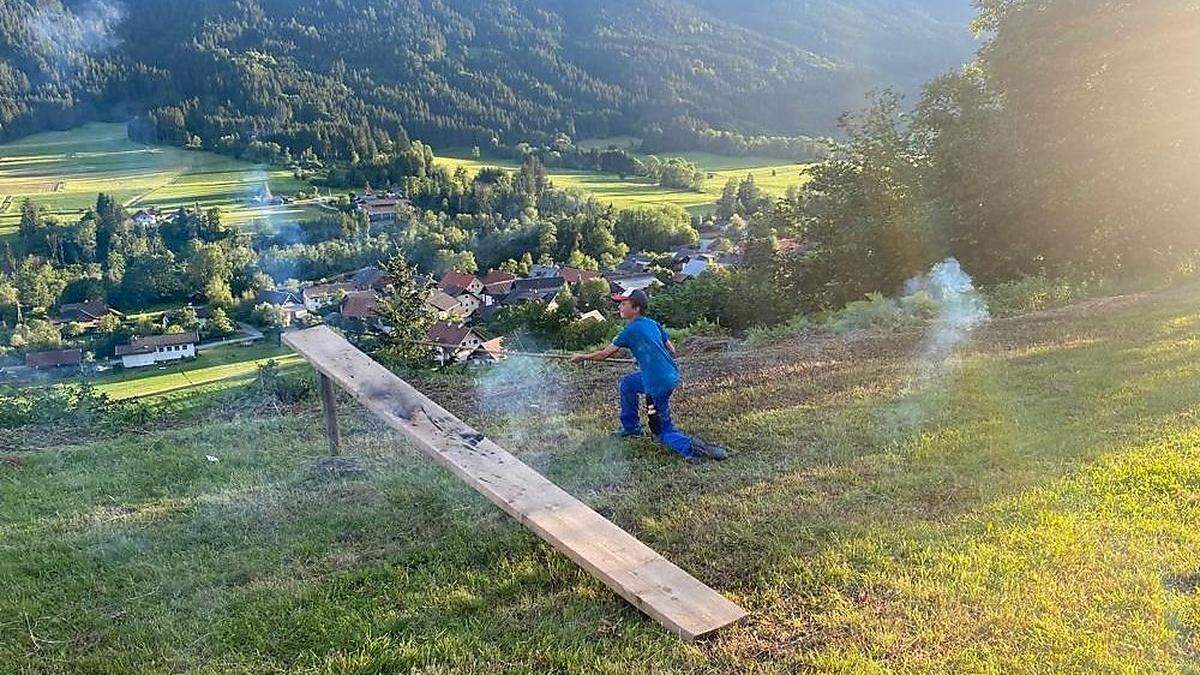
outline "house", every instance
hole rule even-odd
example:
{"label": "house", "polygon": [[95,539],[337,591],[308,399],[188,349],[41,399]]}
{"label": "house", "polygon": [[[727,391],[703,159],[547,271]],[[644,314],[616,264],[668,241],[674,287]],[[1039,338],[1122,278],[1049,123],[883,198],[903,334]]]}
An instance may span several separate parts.
{"label": "house", "polygon": [[611,291],[615,293],[626,294],[635,290],[644,290],[661,284],[653,274],[647,273],[629,273],[625,274],[613,274],[606,277],[609,282]]}
{"label": "house", "polygon": [[337,304],[344,295],[356,290],[354,284],[349,282],[335,282],[310,286],[301,290],[301,302],[308,311],[313,312],[330,305]]}
{"label": "house", "polygon": [[482,281],[484,288],[484,292],[492,296],[502,296],[510,291],[514,282],[517,280],[517,275],[499,270],[492,270],[486,275]]}
{"label": "house", "polygon": [[601,277],[599,273],[594,271],[578,269],[570,267],[562,267],[560,276],[564,279],[567,284],[574,286],[585,280]]}
{"label": "house", "polygon": [[440,321],[431,326],[427,334],[428,341],[436,347],[436,357],[439,363],[457,363],[467,359],[486,342],[480,334],[475,330],[460,324],[456,324]]}
{"label": "house", "polygon": [[281,322],[284,326],[288,326],[308,316],[309,312],[302,299],[298,294],[282,290],[260,290],[255,299],[255,305],[268,304],[280,310]]}
{"label": "house", "polygon": [[628,256],[617,268],[617,271],[623,273],[644,273],[652,266],[654,261],[648,254],[640,253]]}
{"label": "house", "polygon": [[148,227],[157,224],[161,213],[156,209],[150,208],[148,209],[140,209],[131,216],[131,221],[136,225],[143,227]]}
{"label": "house", "polygon": [[503,346],[503,337],[498,337],[482,343],[467,358],[468,362],[474,364],[483,364],[496,363],[507,359],[507,352]]}
{"label": "house", "polygon": [[565,284],[565,280],[561,277],[552,277],[519,279],[514,282],[512,290],[500,300],[500,305],[510,305],[533,301],[539,301],[553,307],[558,296]]}
{"label": "house", "polygon": [[64,304],[60,306],[55,322],[62,323],[69,323],[73,322],[87,324],[95,323],[101,318],[112,313],[120,317],[120,313],[113,310],[102,300],[95,299],[84,302]]}
{"label": "house", "polygon": [[82,363],[82,351],[78,349],[64,349],[60,350],[46,351],[26,354],[26,367],[38,370],[46,370],[63,367],[79,368]]}
{"label": "house", "polygon": [[449,295],[444,291],[435,288],[431,290],[427,302],[431,306],[439,312],[458,315],[462,308],[457,299]]}
{"label": "house", "polygon": [[379,197],[372,195],[368,195],[359,198],[356,202],[357,211],[366,215],[369,224],[393,225],[398,222],[400,206],[407,201],[395,196],[385,196]]}
{"label": "house", "polygon": [[450,270],[445,273],[437,285],[437,287],[447,292],[450,287],[456,287],[467,291],[476,295],[483,293],[484,289],[483,282],[478,279],[475,275],[455,270]]}
{"label": "house", "polygon": [[562,271],[558,266],[534,265],[531,269],[528,278],[534,279],[543,278],[550,278],[563,276]]}
{"label": "house", "polygon": [[368,266],[354,272],[349,279],[349,283],[352,284],[355,290],[383,290],[389,284],[389,280],[381,269],[373,266]]}
{"label": "house", "polygon": [[449,286],[443,292],[447,295],[455,299],[462,309],[464,317],[469,316],[480,308],[483,304],[481,298],[463,288],[453,286]]}
{"label": "house", "polygon": [[343,299],[340,308],[340,313],[343,318],[355,321],[364,326],[368,325],[383,326],[376,311],[379,301],[378,295],[373,291],[357,291],[347,294]]}
{"label": "house", "polygon": [[133,339],[128,345],[117,345],[115,352],[121,359],[124,367],[129,368],[149,366],[165,362],[176,361],[196,356],[196,345],[199,340],[198,334],[194,331],[180,333],[140,337]]}
{"label": "house", "polygon": [[696,254],[688,258],[684,263],[676,277],[684,280],[696,277],[716,267],[715,257],[707,254]]}

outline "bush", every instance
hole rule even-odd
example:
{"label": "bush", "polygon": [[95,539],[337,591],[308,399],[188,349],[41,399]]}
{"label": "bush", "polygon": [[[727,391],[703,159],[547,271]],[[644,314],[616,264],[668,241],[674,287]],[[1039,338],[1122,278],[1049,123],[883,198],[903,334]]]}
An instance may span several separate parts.
{"label": "bush", "polygon": [[72,424],[82,426],[97,425],[122,406],[114,402],[90,384],[86,383],[58,384],[48,387],[21,388],[7,387],[0,389],[0,428],[13,429],[29,425]]}
{"label": "bush", "polygon": [[1102,284],[1094,282],[1073,282],[1065,278],[1052,279],[1042,275],[1038,275],[991,286],[983,289],[990,311],[999,316],[1011,316],[1065,306],[1096,293]]}
{"label": "bush", "polygon": [[938,302],[924,290],[911,295],[896,299],[890,299],[877,292],[868,294],[866,299],[849,303],[846,307],[832,314],[824,324],[827,329],[835,333],[842,334],[859,330],[876,329],[883,329],[887,330],[919,325],[930,320],[936,316],[938,309]]}
{"label": "bush", "polygon": [[705,318],[699,318],[690,325],[681,329],[672,329],[669,331],[672,341],[678,344],[684,340],[691,337],[727,337],[730,333],[728,329],[716,322],[710,321]]}
{"label": "bush", "polygon": [[813,323],[807,316],[797,315],[787,321],[778,325],[752,328],[747,331],[746,341],[749,346],[757,348],[775,342],[794,337],[812,330]]}
{"label": "bush", "polygon": [[315,385],[312,379],[299,375],[287,375],[280,373],[278,363],[272,359],[258,366],[254,387],[255,391],[264,397],[271,398],[283,404],[293,404],[310,398],[315,393]]}

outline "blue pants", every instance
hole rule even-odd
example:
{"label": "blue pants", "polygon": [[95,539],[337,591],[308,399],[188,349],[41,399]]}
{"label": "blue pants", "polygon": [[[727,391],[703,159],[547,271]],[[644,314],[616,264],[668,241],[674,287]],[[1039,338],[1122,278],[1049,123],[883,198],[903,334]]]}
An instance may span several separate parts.
{"label": "blue pants", "polygon": [[[637,432],[641,427],[639,412],[639,397],[646,392],[640,371],[624,376],[620,383],[620,403],[621,407],[620,420],[625,432]],[[692,457],[692,442],[690,438],[675,428],[670,414],[669,401],[672,391],[651,398],[661,420],[661,431],[658,440],[672,450],[685,457]]]}

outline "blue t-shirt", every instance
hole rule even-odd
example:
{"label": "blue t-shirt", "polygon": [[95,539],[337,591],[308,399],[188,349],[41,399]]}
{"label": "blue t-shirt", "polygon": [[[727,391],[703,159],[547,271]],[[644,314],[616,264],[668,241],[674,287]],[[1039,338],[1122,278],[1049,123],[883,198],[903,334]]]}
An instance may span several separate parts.
{"label": "blue t-shirt", "polygon": [[679,375],[676,363],[666,346],[669,336],[666,330],[662,325],[650,318],[640,317],[629,323],[613,341],[613,346],[629,349],[638,363],[646,392],[653,396],[665,395],[673,390],[678,383]]}

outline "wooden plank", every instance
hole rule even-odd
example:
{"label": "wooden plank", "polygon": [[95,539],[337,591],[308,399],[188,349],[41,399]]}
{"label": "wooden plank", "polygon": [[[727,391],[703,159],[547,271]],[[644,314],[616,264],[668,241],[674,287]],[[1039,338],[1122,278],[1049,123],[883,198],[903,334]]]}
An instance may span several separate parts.
{"label": "wooden plank", "polygon": [[338,456],[340,448],[340,434],[337,421],[336,408],[336,399],[331,379],[326,375],[318,371],[317,376],[326,427],[326,433],[330,449],[331,456]]}
{"label": "wooden plank", "polygon": [[432,458],[642,611],[673,632],[690,641],[744,618],[746,612],[666,559],[474,430],[323,325],[283,335],[286,344],[392,427],[404,433]]}

